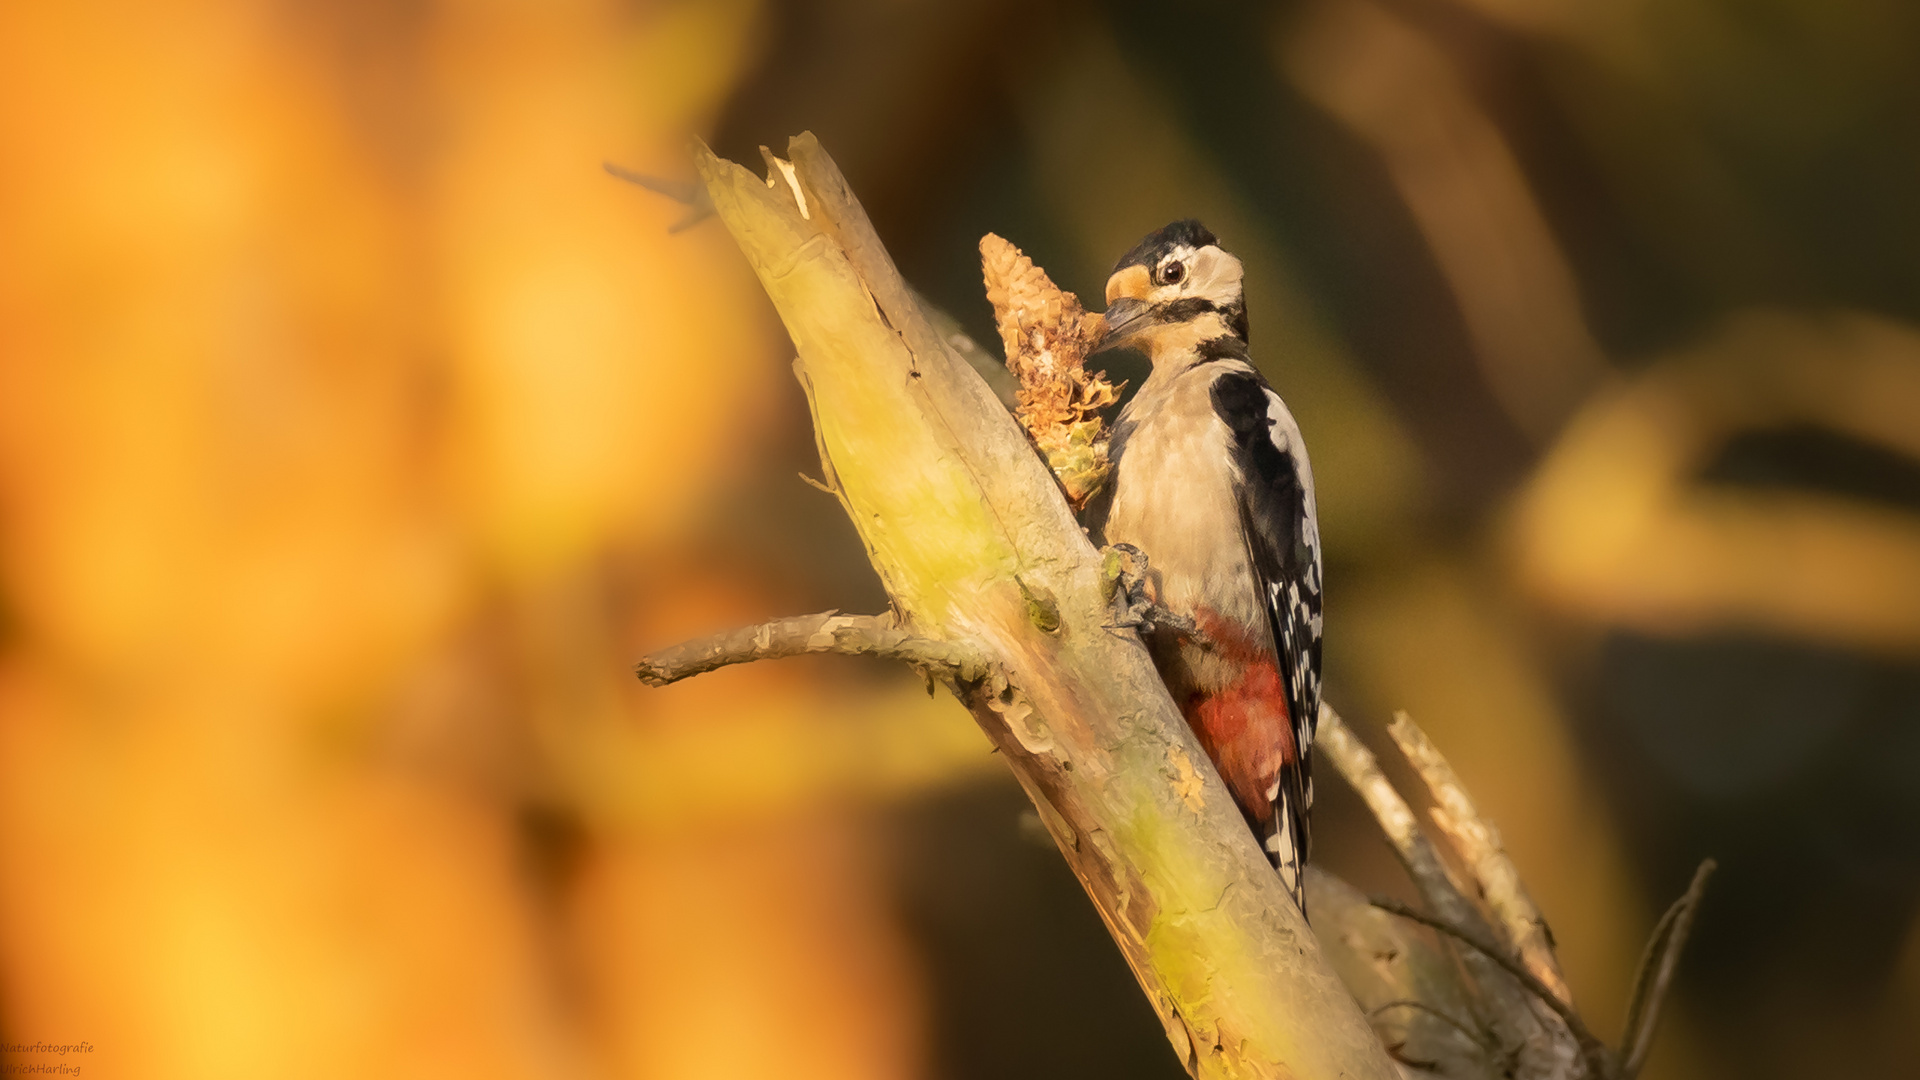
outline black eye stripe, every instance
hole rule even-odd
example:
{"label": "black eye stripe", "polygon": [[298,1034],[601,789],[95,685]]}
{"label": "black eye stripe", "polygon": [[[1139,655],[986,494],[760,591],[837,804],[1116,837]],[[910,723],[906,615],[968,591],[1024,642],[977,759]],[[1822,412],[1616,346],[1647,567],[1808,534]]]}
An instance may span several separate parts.
{"label": "black eye stripe", "polygon": [[1183,322],[1209,312],[1218,312],[1222,309],[1209,299],[1202,297],[1185,297],[1166,304],[1158,311],[1162,321],[1172,323]]}

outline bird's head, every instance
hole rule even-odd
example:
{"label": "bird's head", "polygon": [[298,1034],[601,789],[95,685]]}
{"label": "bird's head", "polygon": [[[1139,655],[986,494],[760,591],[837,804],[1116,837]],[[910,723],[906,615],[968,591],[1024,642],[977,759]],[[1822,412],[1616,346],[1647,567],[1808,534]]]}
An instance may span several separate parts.
{"label": "bird's head", "polygon": [[1239,260],[1221,248],[1213,234],[1196,220],[1179,220],[1147,236],[1117,264],[1106,286],[1108,332],[1098,348],[1135,347],[1157,362],[1164,356],[1196,347],[1201,342],[1231,336],[1246,342],[1247,322],[1242,287],[1243,267]]}

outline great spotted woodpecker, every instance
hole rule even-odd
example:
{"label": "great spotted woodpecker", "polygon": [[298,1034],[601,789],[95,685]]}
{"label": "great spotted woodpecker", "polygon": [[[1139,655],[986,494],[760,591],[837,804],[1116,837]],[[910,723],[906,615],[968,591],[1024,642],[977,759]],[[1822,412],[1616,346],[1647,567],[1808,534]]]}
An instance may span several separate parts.
{"label": "great spotted woodpecker", "polygon": [[1109,451],[1115,466],[1107,504],[1093,506],[1090,526],[1109,545],[1130,545],[1146,556],[1148,597],[1178,618],[1146,628],[1148,648],[1174,699],[1303,912],[1302,868],[1309,853],[1310,761],[1320,699],[1322,561],[1310,464],[1298,426],[1285,404],[1250,362],[1241,265],[1200,222],[1186,219],[1153,233],[1119,261],[1106,286],[1108,331],[1099,348],[1132,347],[1148,355],[1153,369],[1113,428]]}

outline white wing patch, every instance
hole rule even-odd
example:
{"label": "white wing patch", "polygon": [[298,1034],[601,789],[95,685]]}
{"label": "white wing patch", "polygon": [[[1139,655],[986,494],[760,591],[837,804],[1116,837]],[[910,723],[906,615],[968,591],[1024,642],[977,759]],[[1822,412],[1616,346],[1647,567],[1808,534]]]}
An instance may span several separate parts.
{"label": "white wing patch", "polygon": [[1310,589],[1317,595],[1321,586],[1320,540],[1317,523],[1317,502],[1309,455],[1297,423],[1282,399],[1270,388],[1266,390],[1271,434],[1276,447],[1292,461],[1303,497],[1304,509],[1301,519],[1302,539],[1313,555],[1308,572]]}

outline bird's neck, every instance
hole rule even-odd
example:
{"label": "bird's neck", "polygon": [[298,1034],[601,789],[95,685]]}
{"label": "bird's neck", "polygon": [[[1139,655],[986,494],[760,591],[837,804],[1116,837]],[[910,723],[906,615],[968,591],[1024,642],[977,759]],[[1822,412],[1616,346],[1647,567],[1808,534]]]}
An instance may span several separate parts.
{"label": "bird's neck", "polygon": [[1150,337],[1146,351],[1156,373],[1166,370],[1169,375],[1223,355],[1245,356],[1246,341],[1219,311],[1207,311],[1179,323],[1169,324]]}

